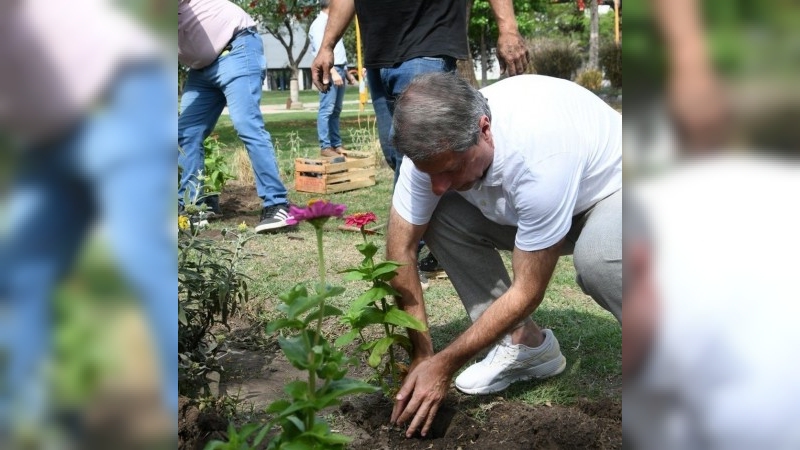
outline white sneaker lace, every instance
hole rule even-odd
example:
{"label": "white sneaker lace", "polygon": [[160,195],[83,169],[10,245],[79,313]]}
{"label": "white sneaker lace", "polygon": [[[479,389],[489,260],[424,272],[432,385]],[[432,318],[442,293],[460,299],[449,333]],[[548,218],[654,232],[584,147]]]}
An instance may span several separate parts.
{"label": "white sneaker lace", "polygon": [[496,345],[489,352],[482,362],[487,365],[493,365],[497,359],[497,364],[504,364],[515,361],[518,352],[515,351],[515,348],[511,347],[511,340],[507,335]]}

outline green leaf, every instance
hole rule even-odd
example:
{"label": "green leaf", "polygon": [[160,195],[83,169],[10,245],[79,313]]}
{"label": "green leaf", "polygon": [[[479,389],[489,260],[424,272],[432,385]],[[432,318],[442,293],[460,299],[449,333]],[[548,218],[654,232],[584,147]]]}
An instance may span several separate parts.
{"label": "green leaf", "polygon": [[295,427],[302,432],[305,431],[305,425],[300,419],[295,416],[287,416],[286,419],[296,426]]}
{"label": "green leaf", "polygon": [[185,326],[188,326],[188,323],[185,310],[181,304],[179,304],[178,307],[178,317],[179,323],[180,323]]}
{"label": "green leaf", "polygon": [[300,380],[288,383],[287,383],[283,390],[295,400],[306,400],[308,396],[309,387],[308,382]]}
{"label": "green leaf", "polygon": [[309,368],[308,357],[311,349],[307,347],[305,340],[302,335],[299,335],[286,338],[282,336],[278,338],[279,345],[292,365],[298,369],[305,370]]}
{"label": "green leaf", "polygon": [[319,305],[324,299],[324,297],[317,295],[306,297],[298,297],[288,304],[289,308],[287,309],[286,314],[290,319],[295,319],[305,312]]}
{"label": "green leaf", "polygon": [[420,331],[425,331],[427,328],[423,322],[394,305],[391,305],[385,315],[384,322]]}
{"label": "green leaf", "polygon": [[280,413],[291,406],[292,406],[292,403],[284,399],[280,399],[271,403],[266,410],[267,413],[276,414]]}
{"label": "green leaf", "polygon": [[374,306],[370,306],[362,310],[355,320],[356,328],[358,329],[362,329],[367,326],[373,324],[377,324],[384,323],[384,319],[385,313],[380,309]]}
{"label": "green leaf", "polygon": [[362,294],[353,302],[348,311],[351,312],[356,312],[361,310],[367,306],[378,300],[383,297],[382,290],[373,287]]}
{"label": "green leaf", "polygon": [[356,247],[363,256],[368,259],[372,258],[378,251],[378,247],[374,243],[370,241],[356,245]]}
{"label": "green leaf", "polygon": [[354,329],[345,334],[341,336],[336,340],[334,345],[338,347],[342,347],[347,345],[351,343],[355,338],[359,336],[358,330]]}
{"label": "green leaf", "polygon": [[368,359],[368,364],[373,368],[377,367],[380,363],[383,356],[388,350],[394,341],[394,340],[391,336],[380,339],[376,342]]}
{"label": "green leaf", "polygon": [[412,350],[412,347],[410,339],[407,336],[398,334],[392,334],[392,338],[394,339],[394,342],[402,347],[410,354]]}
{"label": "green leaf", "polygon": [[[322,312],[322,317],[335,316],[341,316],[345,313],[339,309],[330,305],[326,304]],[[307,325],[320,317],[320,311],[318,310],[309,314],[304,320],[304,324]]]}
{"label": "green leaf", "polygon": [[335,404],[339,398],[349,395],[359,393],[372,393],[381,389],[362,381],[348,378],[343,378],[332,382],[318,392],[318,402],[325,407]]}
{"label": "green leaf", "polygon": [[370,275],[370,270],[366,268],[357,269],[346,271],[347,275],[343,278],[347,281],[369,281],[372,279]]}
{"label": "green leaf", "polygon": [[298,329],[302,329],[304,325],[302,321],[295,319],[280,318],[273,321],[269,322],[266,328],[266,332],[271,334],[278,330],[285,328]]}
{"label": "green leaf", "polygon": [[318,296],[322,299],[333,297],[337,295],[341,294],[346,291],[343,287],[337,286],[325,285],[324,287],[320,282],[315,287]]}

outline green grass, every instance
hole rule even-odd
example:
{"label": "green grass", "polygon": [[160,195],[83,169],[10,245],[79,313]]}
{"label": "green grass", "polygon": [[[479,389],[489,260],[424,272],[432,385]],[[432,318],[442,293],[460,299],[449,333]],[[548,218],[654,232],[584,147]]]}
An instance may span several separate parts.
{"label": "green grass", "polygon": [[[282,91],[263,91],[261,101],[261,105],[285,105],[286,101],[290,94],[288,90]],[[301,103],[314,103],[319,101],[319,92],[312,89],[299,91],[299,99]],[[348,84],[345,93],[345,101],[354,100],[358,100],[358,85],[349,86]]]}
{"label": "green grass", "polygon": [[[564,257],[559,262],[543,303],[533,316],[539,326],[554,329],[568,363],[566,371],[560,376],[541,382],[518,383],[499,395],[504,398],[519,400],[529,404],[570,404],[581,398],[621,398],[621,328],[614,318],[583,293],[574,281],[575,274],[571,257]],[[260,236],[249,243],[249,250],[262,255],[247,262],[246,271],[254,279],[250,284],[252,301],[247,309],[262,320],[274,318],[279,294],[301,281],[312,281],[316,279],[315,235],[311,226],[304,224],[292,232]],[[386,167],[379,168],[376,186],[338,194],[326,195],[299,193],[292,190],[291,174],[292,158],[298,154],[313,156],[317,150],[314,113],[289,118],[284,114],[266,115],[267,125],[276,145],[277,155],[292,201],[301,204],[318,197],[348,205],[348,212],[374,211],[383,224],[386,220],[391,200],[392,172]],[[442,349],[469,326],[469,320],[449,280],[432,280],[426,295],[432,335],[436,349]],[[336,227],[340,222],[332,220],[326,225],[325,242],[329,283],[346,287],[346,293],[333,300],[334,306],[344,308],[367,287],[363,282],[344,282],[339,271],[359,263],[361,256],[353,247],[361,241],[361,234],[338,231]],[[359,124],[358,117],[346,116],[341,127],[346,146],[357,150],[362,143],[359,134],[376,140],[373,121],[363,114]],[[216,128],[223,146],[229,150],[241,146],[228,118],[224,116]],[[486,402],[486,398],[462,396],[461,403],[478,414],[480,406]],[[299,137],[302,143],[294,149],[288,144],[292,135]],[[232,223],[212,223],[212,229],[236,225]],[[342,332],[335,324],[327,324],[332,333]],[[384,235],[374,237],[382,247]],[[506,254],[505,259],[509,266],[510,257]],[[374,141],[371,148],[380,148]]]}

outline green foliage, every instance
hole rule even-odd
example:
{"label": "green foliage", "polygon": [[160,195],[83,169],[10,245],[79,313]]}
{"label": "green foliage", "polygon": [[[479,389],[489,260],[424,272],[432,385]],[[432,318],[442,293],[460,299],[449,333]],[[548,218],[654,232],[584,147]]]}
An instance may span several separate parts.
{"label": "green foliage", "polygon": [[215,134],[206,138],[203,143],[205,156],[204,163],[205,170],[203,182],[209,194],[217,194],[221,193],[227,181],[235,178],[232,171],[228,166],[225,156],[220,151],[221,146],[217,135]]}
{"label": "green foliage", "polygon": [[[426,328],[425,324],[396,306],[388,303],[387,297],[391,295],[399,295],[388,283],[396,274],[396,269],[401,265],[393,261],[374,262],[374,257],[378,250],[375,244],[367,241],[364,233],[365,242],[356,246],[364,258],[359,266],[345,270],[347,280],[362,280],[371,283],[371,287],[354,301],[340,320],[352,329],[336,341],[337,346],[347,345],[358,337],[361,342],[358,349],[366,353],[368,365],[375,370],[375,379],[380,385],[385,394],[390,397],[399,389],[402,377],[407,369],[396,356],[395,349],[400,346],[409,356],[412,350],[408,337],[399,333],[398,327],[424,331]],[[383,335],[372,339],[366,337],[364,330],[373,324],[383,331]]]}
{"label": "green foliage", "polygon": [[603,80],[603,76],[601,72],[597,70],[586,70],[578,75],[575,80],[576,83],[591,91],[596,92],[600,90]]}
{"label": "green foliage", "polygon": [[548,76],[571,80],[575,73],[582,64],[582,54],[577,45],[573,42],[561,39],[538,39],[533,42],[531,50],[536,73]]}
{"label": "green foliage", "polygon": [[621,46],[611,42],[607,42],[601,46],[599,57],[599,62],[600,66],[604,72],[606,77],[614,88],[622,88],[622,51]]}
{"label": "green foliage", "polygon": [[[283,399],[275,401],[266,410],[274,417],[262,429],[253,441],[253,446],[258,445],[270,429],[277,425],[281,431],[268,444],[268,449],[288,448],[329,449],[344,449],[350,438],[332,430],[319,414],[322,409],[338,404],[343,396],[359,393],[374,392],[377,388],[362,381],[345,378],[348,365],[354,363],[343,351],[329,342],[320,332],[323,318],[343,315],[341,310],[326,304],[327,300],[344,292],[344,288],[327,285],[325,281],[325,268],[322,241],[322,226],[329,217],[319,217],[308,220],[316,228],[320,281],[311,292],[302,282],[278,296],[282,303],[277,309],[284,316],[269,323],[266,332],[281,332],[278,342],[282,351],[293,366],[308,373],[307,381],[299,380],[287,384],[284,389],[290,400]],[[238,440],[245,439],[253,430],[248,428],[234,437]],[[215,443],[213,448],[249,448],[245,442],[237,447],[225,447],[223,443]]]}
{"label": "green foliage", "polygon": [[[308,49],[310,42],[308,35],[308,30],[318,11],[318,1],[314,0],[232,0],[252,16],[259,24],[261,29],[270,34],[281,43],[287,53],[290,68],[296,74],[298,65]],[[303,40],[297,51],[296,43],[297,39]],[[298,28],[302,30],[302,33],[297,33]]]}
{"label": "green foliage", "polygon": [[[217,338],[210,332],[215,324],[227,325],[227,321],[241,303],[249,301],[247,277],[242,270],[242,262],[252,257],[245,249],[245,244],[255,236],[244,229],[239,233],[222,230],[222,241],[200,238],[198,227],[186,216],[180,216],[179,220],[178,259],[178,317],[179,321],[178,338],[179,378],[182,394],[193,397],[209,394],[205,375],[219,369],[216,358],[219,351]],[[196,207],[190,204],[187,209],[190,215]],[[233,249],[227,248],[232,243]]]}

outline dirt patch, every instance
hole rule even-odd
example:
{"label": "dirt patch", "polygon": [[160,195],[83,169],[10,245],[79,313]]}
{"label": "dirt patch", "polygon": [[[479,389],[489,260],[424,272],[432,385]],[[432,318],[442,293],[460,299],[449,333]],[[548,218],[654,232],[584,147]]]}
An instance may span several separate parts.
{"label": "dirt patch", "polygon": [[[354,439],[348,448],[354,450],[401,449],[473,449],[500,448],[504,450],[529,449],[617,449],[622,447],[621,406],[618,401],[609,399],[598,402],[583,400],[571,406],[532,406],[496,397],[489,397],[476,408],[474,399],[452,390],[445,404],[441,407],[429,437],[405,438],[404,428],[388,426],[393,404],[380,393],[353,397],[343,402],[339,408],[326,413],[331,428]],[[306,376],[287,362],[276,345],[258,350],[234,347],[222,360],[226,370],[221,391],[252,404],[255,410],[262,410],[271,402],[284,396],[283,387],[287,382]],[[200,410],[187,399],[181,398],[180,409],[179,448],[189,450],[201,449],[208,440],[224,438],[227,420],[214,411]],[[467,398],[471,407],[458,403]]]}
{"label": "dirt patch", "polygon": [[356,450],[391,449],[474,449],[501,448],[505,450],[552,449],[616,449],[622,447],[621,421],[621,406],[610,401],[595,403],[584,402],[572,407],[554,406],[533,407],[517,402],[500,402],[485,411],[485,415],[479,420],[460,410],[456,404],[450,403],[443,406],[438,414],[429,438],[405,438],[404,429],[388,425],[392,405],[387,399],[374,395],[345,402],[340,409],[344,417],[360,428],[348,434],[356,438],[349,448]]}

